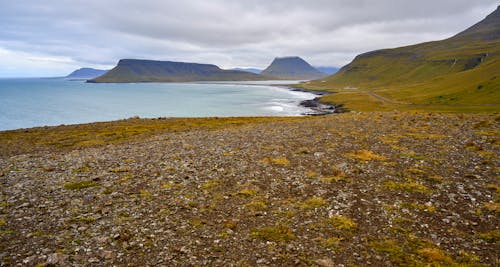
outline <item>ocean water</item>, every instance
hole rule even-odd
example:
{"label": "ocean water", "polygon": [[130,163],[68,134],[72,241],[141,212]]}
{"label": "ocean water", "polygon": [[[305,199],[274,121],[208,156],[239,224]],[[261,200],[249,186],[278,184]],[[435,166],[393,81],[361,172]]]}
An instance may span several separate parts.
{"label": "ocean water", "polygon": [[4,130],[42,126],[51,126],[63,124],[72,124],[114,120],[138,116],[142,118],[171,117],[279,116],[298,116],[311,110],[299,106],[299,101],[315,98],[314,94],[292,91],[285,88],[277,87],[269,84],[288,84],[292,81],[278,81],[238,83],[221,82],[199,83],[148,83],[104,84],[86,83],[82,81],[71,81],[60,79],[33,79],[0,79],[0,130]]}

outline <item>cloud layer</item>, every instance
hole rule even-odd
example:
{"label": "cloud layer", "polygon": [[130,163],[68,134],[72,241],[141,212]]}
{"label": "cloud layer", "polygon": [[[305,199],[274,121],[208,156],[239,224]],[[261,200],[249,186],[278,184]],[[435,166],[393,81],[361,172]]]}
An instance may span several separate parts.
{"label": "cloud layer", "polygon": [[98,67],[111,67],[121,58],[141,58],[211,63],[224,67],[266,67],[275,56],[298,55],[317,66],[341,66],[347,64],[356,54],[382,48],[393,47],[449,37],[479,21],[496,8],[496,0],[471,1],[467,0],[400,1],[384,0],[375,1],[363,0],[312,0],[308,1],[290,0],[247,0],[243,1],[227,0],[174,0],[144,0],[140,1],[122,0],[96,0],[78,1],[50,0],[42,1],[32,0],[20,1],[0,0],[0,77],[13,76],[30,76],[63,75],[77,67],[89,66]]}

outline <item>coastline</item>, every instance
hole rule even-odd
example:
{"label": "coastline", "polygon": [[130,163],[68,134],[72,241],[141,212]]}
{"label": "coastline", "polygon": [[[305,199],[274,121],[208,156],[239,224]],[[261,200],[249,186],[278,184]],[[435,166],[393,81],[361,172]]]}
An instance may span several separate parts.
{"label": "coastline", "polygon": [[333,94],[332,92],[319,90],[309,90],[301,88],[297,88],[290,85],[282,86],[284,85],[271,85],[274,86],[281,87],[293,91],[311,93],[319,96],[312,99],[300,101],[299,106],[308,108],[312,110],[312,112],[305,113],[302,115],[311,116],[320,116],[332,114],[337,113],[344,113],[349,111],[343,107],[345,106],[341,103],[337,104],[327,103],[321,101],[321,97],[326,95]]}

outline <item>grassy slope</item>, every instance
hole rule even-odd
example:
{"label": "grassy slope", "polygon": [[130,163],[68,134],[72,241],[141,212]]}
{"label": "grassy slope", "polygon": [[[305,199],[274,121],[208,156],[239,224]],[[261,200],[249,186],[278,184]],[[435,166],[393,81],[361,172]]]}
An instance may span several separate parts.
{"label": "grassy slope", "polygon": [[[500,13],[498,9],[486,19],[454,37],[445,40],[425,43],[404,47],[374,51],[357,56],[351,63],[344,67],[335,75],[303,85],[306,89],[317,89],[338,92],[338,94],[327,96],[322,100],[334,102],[345,102],[351,109],[366,110],[380,110],[396,108],[403,109],[424,109],[454,111],[500,111],[500,79],[498,70],[500,69],[500,43],[499,32]],[[371,91],[396,103],[385,102],[368,95],[365,90]]]}

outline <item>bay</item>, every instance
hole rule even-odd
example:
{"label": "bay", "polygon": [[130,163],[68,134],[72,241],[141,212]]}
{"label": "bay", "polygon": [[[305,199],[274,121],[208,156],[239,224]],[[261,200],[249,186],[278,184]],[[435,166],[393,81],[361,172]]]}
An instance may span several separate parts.
{"label": "bay", "polygon": [[60,79],[29,78],[31,79],[0,79],[0,130],[5,130],[43,126],[51,126],[63,124],[75,124],[122,119],[137,116],[144,118],[167,117],[217,117],[240,116],[299,116],[310,111],[309,109],[299,106],[300,101],[315,98],[314,94],[289,90],[281,87],[271,86],[271,84],[290,84],[298,81],[232,82],[188,83],[130,83],[122,84],[116,83],[104,84],[86,83],[82,81],[72,81]]}

